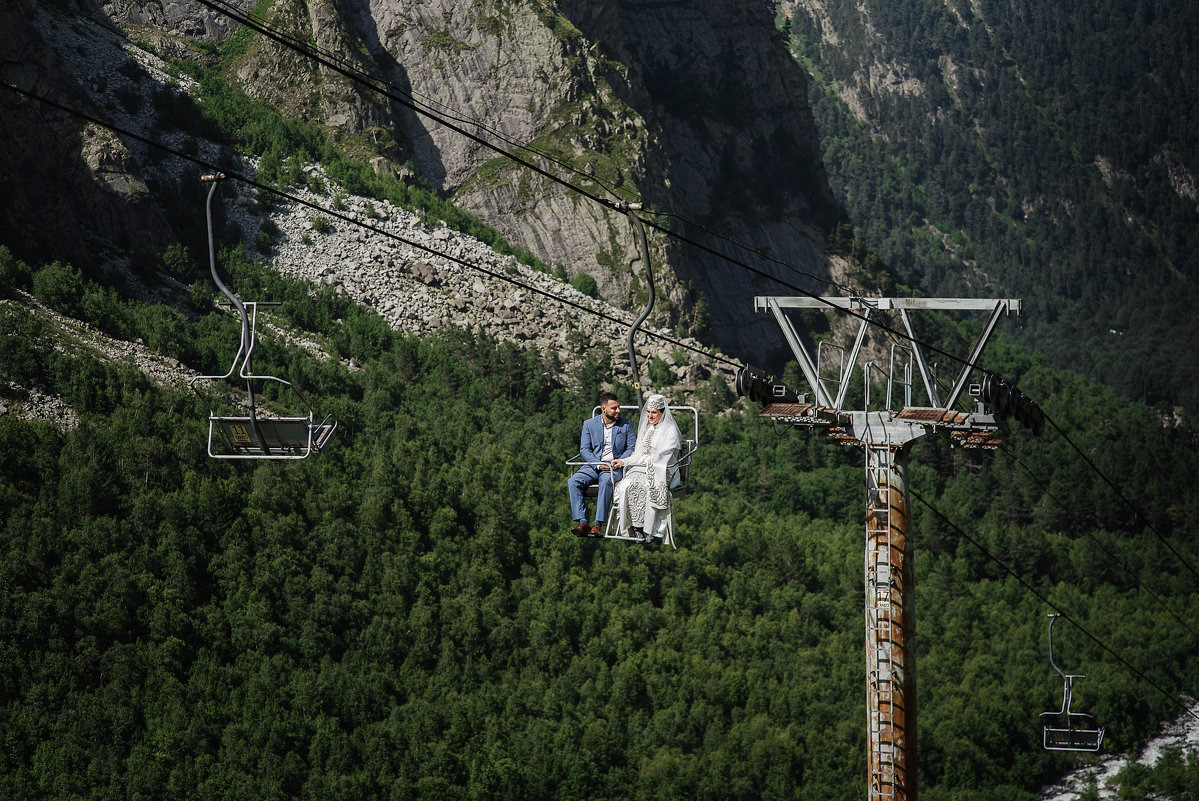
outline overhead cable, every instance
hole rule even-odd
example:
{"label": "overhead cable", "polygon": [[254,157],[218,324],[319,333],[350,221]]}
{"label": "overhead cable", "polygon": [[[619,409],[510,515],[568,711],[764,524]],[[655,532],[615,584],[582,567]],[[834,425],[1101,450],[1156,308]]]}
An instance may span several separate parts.
{"label": "overhead cable", "polygon": [[[412,89],[399,87],[385,78],[370,73],[328,49],[274,26],[253,12],[245,12],[226,0],[197,0],[202,4],[302,55],[394,100],[440,124],[449,119],[462,126],[468,126],[485,131],[510,146],[542,158],[608,191],[614,198],[621,199],[615,189],[593,175],[588,175],[577,167],[531,145],[517,141],[476,119],[465,117],[438,100],[424,96]],[[837,281],[803,270],[786,260],[777,258],[675,213],[668,213],[672,217],[766,260],[785,267],[798,274],[846,291]],[[473,135],[467,129],[446,125],[451,129],[496,152],[526,166],[533,166],[512,156],[511,152],[495,146],[492,142]],[[544,175],[575,191],[588,195],[576,186],[545,171]],[[429,108],[422,108],[421,103],[439,106],[436,114]],[[611,207],[614,202],[590,196]],[[685,237],[669,232],[684,241],[688,241]]]}
{"label": "overhead cable", "polygon": [[820,276],[810,271],[801,269],[787,260],[773,256],[761,249],[725,234],[720,233],[700,223],[696,222],[674,212],[663,212],[663,215],[675,218],[685,225],[696,228],[717,239],[728,243],[740,249],[750,253],[764,260],[786,268],[800,276],[810,278],[817,282],[836,288],[846,295],[852,294],[851,289],[833,278]]}
{"label": "overhead cable", "polygon": [[572,184],[549,170],[466,129],[463,123],[451,120],[396,92],[392,86],[376,76],[371,76],[334,58],[316,51],[307,44],[300,44],[291,36],[276,30],[258,19],[221,0],[195,0],[200,4],[249,28],[356,83],[366,87],[411,110],[525,167],[546,178],[609,208],[615,208],[615,202],[602,197],[585,188]]}
{"label": "overhead cable", "polygon": [[[230,178],[365,229],[505,282],[560,303],[624,327],[627,322],[607,313],[520,281],[506,274],[492,270],[359,220],[243,175],[218,166],[84,112],[69,107],[6,82],[0,82],[0,86],[37,101],[154,148],[162,150],[212,172],[219,172]],[[644,331],[645,336],[661,340],[716,362],[721,362],[733,367],[741,367],[739,362],[660,333]]]}
{"label": "overhead cable", "polygon": [[[454,122],[423,107],[412,98],[399,96],[385,81],[339,62],[336,58],[315,52],[309,44],[301,44],[292,37],[277,31],[221,0],[196,0],[202,5],[247,27],[373,91],[377,92],[437,123],[472,140],[558,184],[611,209],[620,210],[621,202],[605,199],[556,175],[552,172],[465,129],[462,122]],[[876,321],[851,309],[842,309],[818,295],[651,221],[644,220],[645,224],[661,233],[809,298],[873,325],[893,337],[907,341],[973,369],[982,369],[976,363],[916,338],[906,332]],[[1051,418],[1050,423],[1135,513],[1136,509],[1131,503]],[[1199,572],[1150,525],[1151,529],[1173,554],[1199,579]],[[717,357],[668,337],[656,335],[683,348],[732,365],[737,363],[721,357]],[[325,210],[275,189],[240,176],[246,182],[320,210]],[[408,243],[403,238],[353,220],[348,221],[418,247],[424,247],[416,243]],[[160,147],[164,147],[129,132],[124,134]],[[573,302],[550,295],[561,302],[581,307]],[[495,275],[501,279],[524,286],[505,276]],[[491,273],[476,265],[467,265],[474,269]],[[539,294],[548,294],[531,287],[527,288]],[[604,318],[603,313],[587,310]],[[454,261],[453,257],[437,254]],[[342,216],[326,211],[333,216]]]}
{"label": "overhead cable", "polygon": [[[546,169],[467,130],[462,123],[452,121],[415,102],[411,97],[402,96],[383,80],[347,66],[336,59],[314,51],[309,45],[298,43],[294,38],[231,6],[223,0],[195,0],[200,4],[271,39],[305,57],[483,146],[582,196],[613,210],[620,210],[620,201],[608,200],[583,187],[578,186]],[[844,309],[816,294],[745,262],[649,220],[642,220],[646,225],[667,236],[809,298],[865,322],[868,317],[851,309]],[[875,322],[876,326],[896,336],[920,345],[930,352],[937,353],[971,368],[980,369],[977,364],[929,343],[922,342],[903,331]]]}
{"label": "overhead cable", "polygon": [[[207,7],[267,36],[288,48],[307,57],[320,56],[318,63],[336,70],[346,77],[354,76],[354,80],[376,90],[383,86],[405,99],[401,102],[412,110],[423,113],[420,104],[439,107],[437,113],[459,124],[482,130],[510,146],[539,157],[605,189],[615,198],[621,199],[617,192],[598,178],[567,162],[527,143],[521,142],[478,120],[463,116],[442,102],[409,88],[401,87],[383,77],[371,74],[342,56],[308,39],[296,35],[272,25],[253,11],[245,12],[235,5],[224,0],[199,0]],[[492,147],[498,154],[511,158],[510,152]],[[429,113],[429,118],[441,124],[442,118]],[[477,143],[487,144],[485,140],[472,137]],[[471,136],[463,129],[463,135]]]}
{"label": "overhead cable", "polygon": [[[1090,531],[1084,531],[1082,535],[1091,540],[1110,560],[1114,562],[1145,592],[1152,598],[1199,642],[1199,634],[1156,593],[1150,588],[1108,548],[1096,537]],[[1001,451],[1025,470],[1045,495],[1063,510],[1069,511],[1064,503],[1048,490],[1048,482],[1042,478],[1033,473],[1032,469],[1011,449],[1004,447]]]}
{"label": "overhead cable", "polygon": [[1112,491],[1133,513],[1136,518],[1144,520],[1144,524],[1156,537],[1195,577],[1199,580],[1199,571],[1160,533],[1152,523],[1120,490],[1116,485],[1094,462],[1080,446],[1071,439],[1052,417],[1045,413],[1045,419],[1053,428],[1094,471],[1099,475]]}

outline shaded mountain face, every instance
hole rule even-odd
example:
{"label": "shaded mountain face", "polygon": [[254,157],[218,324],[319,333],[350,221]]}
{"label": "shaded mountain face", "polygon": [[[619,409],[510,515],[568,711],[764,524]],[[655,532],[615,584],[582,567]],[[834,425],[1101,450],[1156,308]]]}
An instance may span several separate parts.
{"label": "shaded mountain face", "polygon": [[[114,260],[141,265],[151,262],[174,240],[168,224],[141,179],[129,150],[113,133],[54,107],[4,89],[0,101],[0,151],[5,155],[0,161],[0,241],[20,257],[35,259],[62,259],[93,268]],[[0,51],[6,54],[0,65],[0,79],[58,104],[99,117],[105,116],[80,85],[79,79],[102,80],[102,76],[79,74],[50,48],[31,23],[35,7],[24,0],[16,0],[0,8]]]}
{"label": "shaded mountain face", "polygon": [[[806,79],[786,50],[767,7],[723,0],[684,4],[506,2],[437,0],[416,4],[376,0],[358,3],[276,2],[255,12],[276,29],[307,41],[331,57],[386,81],[391,100],[258,34],[231,39],[237,25],[198,4],[154,3],[109,4],[98,8],[46,3],[52,13],[103,14],[123,33],[179,59],[223,59],[224,74],[253,96],[296,118],[318,123],[384,171],[411,177],[441,192],[547,263],[595,276],[602,296],[628,307],[640,306],[646,288],[631,228],[623,215],[498,155],[510,150],[603,199],[645,201],[657,224],[698,242],[698,248],[651,231],[651,247],[660,301],[657,319],[691,329],[735,352],[753,353],[778,334],[752,311],[752,295],[793,292],[708,252],[723,253],[794,285],[819,290],[828,270],[821,243],[834,214],[806,94]],[[79,180],[62,183],[60,164],[87,162],[83,143],[69,144],[80,124],[64,119],[68,137],[15,128],[6,113],[3,135],[31,149],[20,174],[40,164],[39,190],[24,189],[8,203],[14,225],[49,198],[80,198]],[[154,212],[154,197],[137,193],[137,163],[108,159],[109,173],[123,175],[129,186],[100,235],[120,248],[162,250],[172,239],[169,229],[144,216]],[[86,247],[63,248],[48,231],[31,250],[86,262]],[[46,82],[62,88],[80,80],[72,68],[42,70]],[[95,203],[74,203],[72,214],[89,219]],[[92,168],[88,184],[99,195],[106,185]],[[445,126],[445,118],[494,148]],[[765,258],[731,242],[751,243]],[[44,150],[48,138],[65,152]],[[16,27],[2,34],[15,45]]]}
{"label": "shaded mountain face", "polygon": [[[641,195],[657,207],[677,214],[670,227],[700,246],[674,241],[669,246],[669,261],[679,276],[711,301],[713,339],[741,353],[761,354],[764,342],[776,342],[778,330],[752,318],[753,294],[795,294],[786,284],[820,292],[828,275],[821,232],[833,224],[834,208],[818,150],[818,139],[807,97],[806,77],[786,51],[785,42],[771,31],[772,20],[766,5],[714,0],[685,4],[605,2],[563,2],[563,10],[588,38],[598,42],[631,68],[629,78],[618,93],[629,106],[639,109],[650,130]],[[706,247],[755,268],[757,275],[701,249]],[[742,248],[709,232],[716,232],[753,248]],[[761,275],[780,277],[782,285]]]}
{"label": "shaded mountain face", "polygon": [[1199,49],[1199,4],[1112,0],[1068,0],[1063,3],[867,1],[850,4],[812,0],[781,2],[795,53],[813,75],[812,94],[831,185],[857,226],[902,279],[933,295],[1005,295],[1026,299],[1019,338],[1061,367],[1087,373],[1138,400],[1199,409],[1199,364],[1193,344],[1199,335],[1199,258]]}

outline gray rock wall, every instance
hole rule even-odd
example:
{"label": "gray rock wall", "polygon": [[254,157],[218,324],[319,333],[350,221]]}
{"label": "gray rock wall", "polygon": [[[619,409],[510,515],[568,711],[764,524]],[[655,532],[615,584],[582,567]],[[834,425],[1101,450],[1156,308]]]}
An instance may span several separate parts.
{"label": "gray rock wall", "polygon": [[[506,149],[529,144],[524,156],[601,196],[645,200],[658,223],[699,246],[650,233],[660,300],[653,322],[690,327],[698,299],[706,299],[710,326],[701,335],[735,354],[758,358],[765,343],[778,344],[773,324],[751,311],[755,294],[792,294],[792,289],[730,263],[723,255],[805,290],[820,291],[828,271],[820,232],[834,214],[807,102],[805,77],[775,32],[768,6],[729,0],[702,0],[693,3],[567,2],[552,4],[482,0],[305,2],[271,5],[271,22],[386,80],[394,93],[413,100]],[[256,36],[230,69],[249,93],[382,153],[376,169],[402,174],[408,161],[422,179],[546,262],[595,276],[603,298],[621,308],[635,308],[641,279],[633,236],[625,217],[556,183],[498,158],[495,151]],[[76,143],[76,169],[86,171],[94,199],[72,203],[78,229],[102,219],[102,237],[121,248],[160,252],[171,239],[152,202],[139,204],[138,168],[113,149]],[[228,19],[178,3],[114,2],[102,6],[107,18],[170,54],[186,53],[189,40],[224,40],[232,29]],[[78,176],[39,196],[30,190],[14,201],[26,216],[39,206],[82,196]],[[70,152],[31,154],[26,162],[63,165]],[[70,142],[70,132],[48,130],[43,123],[40,138],[59,145]],[[50,81],[58,87],[80,82],[68,72]],[[122,115],[109,86],[105,111]],[[28,25],[6,26],[9,45],[21,45],[13,36]],[[108,74],[115,84],[121,76],[92,70],[82,81]],[[42,75],[57,75],[52,64],[44,64]],[[22,20],[11,4],[4,13]]]}

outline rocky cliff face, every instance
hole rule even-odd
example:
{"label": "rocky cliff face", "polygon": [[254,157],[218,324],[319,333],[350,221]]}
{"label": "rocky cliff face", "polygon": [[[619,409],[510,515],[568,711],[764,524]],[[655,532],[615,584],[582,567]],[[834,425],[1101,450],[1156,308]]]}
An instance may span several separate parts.
{"label": "rocky cliff face", "polygon": [[[391,0],[374,0],[354,24],[378,42],[411,87],[437,106],[482,121],[512,141],[533,143],[596,178],[587,185],[603,194],[606,188],[675,216],[658,219],[666,227],[795,284],[816,290],[827,272],[819,230],[831,217],[833,205],[823,174],[803,76],[776,34],[767,5],[724,0],[690,3],[564,2],[556,4],[467,3],[439,0],[408,7]],[[510,238],[573,272],[595,272],[606,297],[618,300],[639,283],[626,268],[635,253],[627,222],[595,203],[583,201],[555,183],[504,163],[479,176],[495,154],[448,130],[422,121],[409,137],[419,170]],[[711,306],[711,335],[728,348],[747,350],[759,347],[751,294],[787,292],[707,252],[656,236],[654,257],[665,262],[666,296],[686,323],[690,307],[702,293]],[[724,233],[797,267],[798,272],[708,235],[705,229]]]}
{"label": "rocky cliff face", "polygon": [[[703,250],[726,253],[794,284],[817,290],[827,271],[820,231],[834,213],[807,104],[805,78],[776,34],[768,5],[715,0],[691,3],[458,0],[331,2],[324,0],[279,0],[267,6],[239,0],[275,25],[387,81],[395,93],[445,116],[503,148],[527,144],[523,156],[597,194],[649,203],[658,224],[703,244],[700,249],[654,233],[651,249],[659,284],[659,323],[695,324],[697,300],[704,297],[710,316],[707,337],[733,351],[757,351],[762,336],[777,338],[772,326],[752,315],[753,294],[789,292]],[[257,35],[248,37],[228,66],[230,75],[250,93],[297,117],[313,121],[382,155],[376,167],[414,174],[547,262],[596,276],[603,297],[627,308],[638,305],[643,287],[632,230],[624,216],[499,156],[494,151]],[[235,30],[229,19],[191,3],[113,1],[97,8],[104,18],[161,53],[191,58],[204,57],[194,44],[224,42]],[[104,158],[79,142],[67,153],[30,156],[40,163],[83,162],[91,151],[90,185],[120,198],[102,236],[126,247],[161,251],[171,235],[151,217],[154,203],[137,204],[137,166],[115,161],[117,142]],[[103,163],[125,182],[123,194],[96,177]],[[46,83],[61,87],[76,82],[71,75],[45,67]],[[47,180],[48,197],[79,196],[77,179],[70,190]],[[20,52],[14,31],[29,30],[23,23],[7,29],[6,52]],[[11,141],[44,139],[4,124]],[[39,203],[31,192],[13,205],[25,214]],[[104,217],[105,211],[75,204],[78,217]],[[765,258],[732,243],[750,242]]]}
{"label": "rocky cliff face", "polygon": [[[806,79],[775,32],[768,5],[725,0],[686,3],[568,2],[562,5],[586,36],[614,52],[631,69],[620,95],[648,121],[650,135],[639,192],[654,205],[679,215],[672,227],[688,237],[790,283],[818,291],[829,271],[818,229],[831,221],[834,207],[820,161],[817,134],[808,104]],[[712,302],[712,333],[715,341],[742,352],[760,353],[763,339],[777,341],[777,329],[752,316],[752,294],[792,294],[791,291],[690,246],[671,242],[667,257],[677,275]],[[705,228],[750,244],[767,258],[709,235]]]}

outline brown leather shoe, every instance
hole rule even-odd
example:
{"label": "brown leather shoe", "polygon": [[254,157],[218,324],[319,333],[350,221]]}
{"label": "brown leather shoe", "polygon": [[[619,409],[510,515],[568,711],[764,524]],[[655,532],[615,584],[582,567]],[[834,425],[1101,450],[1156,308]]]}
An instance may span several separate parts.
{"label": "brown leather shoe", "polygon": [[581,521],[577,526],[571,528],[571,533],[581,537],[589,535],[590,529],[585,521]]}
{"label": "brown leather shoe", "polygon": [[589,534],[592,537],[603,537],[603,529],[600,523],[597,523],[591,526]]}

